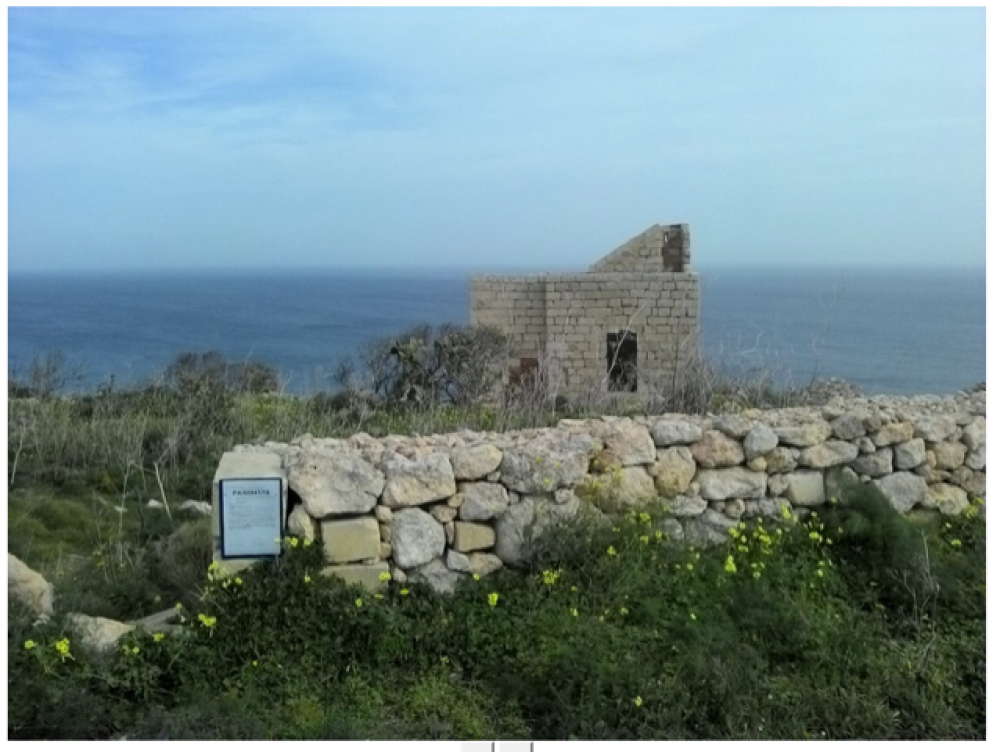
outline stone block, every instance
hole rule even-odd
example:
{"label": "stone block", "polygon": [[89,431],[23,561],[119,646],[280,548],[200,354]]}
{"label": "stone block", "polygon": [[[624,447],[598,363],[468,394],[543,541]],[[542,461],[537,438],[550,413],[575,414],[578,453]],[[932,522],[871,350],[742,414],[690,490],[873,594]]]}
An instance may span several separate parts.
{"label": "stone block", "polygon": [[327,560],[334,564],[355,562],[378,557],[380,552],[380,534],[378,521],[373,515],[348,519],[326,520],[321,523],[323,545]]}
{"label": "stone block", "polygon": [[387,583],[382,581],[381,577],[383,573],[389,573],[390,569],[388,562],[380,562],[376,564],[357,564],[337,565],[324,568],[320,573],[326,576],[334,576],[339,578],[349,585],[359,584],[371,593],[384,590]]}

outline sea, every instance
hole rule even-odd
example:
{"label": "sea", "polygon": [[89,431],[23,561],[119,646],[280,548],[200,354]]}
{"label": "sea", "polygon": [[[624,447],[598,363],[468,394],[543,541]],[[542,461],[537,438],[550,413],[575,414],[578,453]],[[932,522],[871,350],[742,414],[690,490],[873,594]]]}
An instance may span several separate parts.
{"label": "sea", "polygon": [[[286,391],[300,394],[337,388],[330,374],[343,356],[355,357],[360,347],[374,338],[394,335],[417,325],[469,322],[468,273],[454,270],[313,270],[71,273],[8,272],[8,371],[13,378],[25,373],[33,359],[61,351],[72,375],[66,391],[87,391],[111,380],[120,388],[153,381],[181,352],[218,350],[231,360],[257,360],[278,368]],[[986,277],[984,269],[761,269],[724,267],[701,269],[701,352],[723,367],[771,372],[779,385],[804,384],[815,378],[840,378],[859,386],[867,394],[946,394],[986,379]]]}

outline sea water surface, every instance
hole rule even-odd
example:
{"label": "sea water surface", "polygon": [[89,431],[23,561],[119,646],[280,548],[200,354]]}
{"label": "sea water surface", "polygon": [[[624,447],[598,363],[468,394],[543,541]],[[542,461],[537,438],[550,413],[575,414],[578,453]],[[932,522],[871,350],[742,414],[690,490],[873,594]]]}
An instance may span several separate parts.
{"label": "sea water surface", "polygon": [[[328,376],[339,359],[375,337],[395,334],[421,323],[469,322],[468,273],[452,271],[370,271],[305,270],[276,272],[8,273],[8,368],[13,375],[23,371],[34,357],[60,350],[83,374],[71,387],[86,391],[113,376],[115,385],[135,384],[159,374],[181,351],[219,350],[231,359],[264,361],[279,368],[291,393],[336,388]],[[781,382],[807,383],[812,377],[840,377],[856,384],[870,394],[951,393],[985,379],[986,286],[984,269],[776,269],[701,268],[701,346],[707,356],[734,366],[770,368]]]}

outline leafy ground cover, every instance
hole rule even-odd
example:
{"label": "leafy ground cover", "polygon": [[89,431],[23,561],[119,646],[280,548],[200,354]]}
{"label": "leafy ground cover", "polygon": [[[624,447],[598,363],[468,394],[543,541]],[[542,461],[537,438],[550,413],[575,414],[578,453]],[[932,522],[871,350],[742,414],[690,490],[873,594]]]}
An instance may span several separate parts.
{"label": "leafy ground cover", "polygon": [[[468,584],[452,597],[439,597],[420,587],[386,583],[385,593],[369,594],[317,574],[323,565],[321,547],[290,540],[282,557],[223,580],[196,556],[198,525],[179,524],[161,541],[173,539],[173,548],[151,542],[138,546],[148,558],[121,558],[92,551],[78,569],[56,580],[60,600],[85,592],[119,619],[181,592],[182,627],[168,634],[132,632],[111,655],[87,654],[58,618],[42,626],[9,605],[9,738],[312,739],[985,739],[985,526],[981,516],[916,523],[900,516],[870,487],[858,487],[803,521],[791,518],[768,524],[746,519],[725,547],[696,551],[663,535],[659,508],[635,512],[611,526],[582,521],[542,538],[526,570],[506,570]],[[193,593],[181,586],[188,576],[198,584]]]}

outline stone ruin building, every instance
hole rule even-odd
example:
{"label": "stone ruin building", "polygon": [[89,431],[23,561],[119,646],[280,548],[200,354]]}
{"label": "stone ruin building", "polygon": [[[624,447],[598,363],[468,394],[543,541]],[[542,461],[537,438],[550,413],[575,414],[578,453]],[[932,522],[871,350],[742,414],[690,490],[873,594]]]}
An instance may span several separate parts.
{"label": "stone ruin building", "polygon": [[541,373],[550,393],[576,398],[607,392],[653,393],[669,385],[697,350],[699,303],[699,276],[690,270],[690,236],[687,224],[656,225],[625,243],[592,265],[587,272],[512,276],[475,276],[470,283],[470,303],[472,324],[496,326],[507,334],[509,351],[505,384],[514,383]]}

